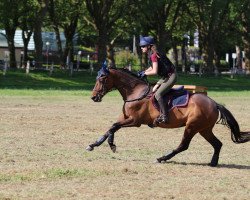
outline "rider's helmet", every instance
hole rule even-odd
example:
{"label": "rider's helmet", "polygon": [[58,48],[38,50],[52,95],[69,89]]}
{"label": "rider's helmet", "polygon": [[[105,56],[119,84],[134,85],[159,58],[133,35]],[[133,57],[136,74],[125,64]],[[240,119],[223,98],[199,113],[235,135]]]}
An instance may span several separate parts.
{"label": "rider's helmet", "polygon": [[151,45],[155,44],[154,39],[152,36],[144,36],[146,37],[140,36],[140,41],[139,46],[144,46]]}

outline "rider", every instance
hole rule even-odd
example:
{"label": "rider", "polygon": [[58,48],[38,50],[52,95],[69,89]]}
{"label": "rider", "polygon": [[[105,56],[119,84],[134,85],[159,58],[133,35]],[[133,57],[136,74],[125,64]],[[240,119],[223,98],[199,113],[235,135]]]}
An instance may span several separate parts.
{"label": "rider", "polygon": [[161,77],[160,79],[156,84],[153,89],[153,93],[154,92],[156,91],[155,95],[155,99],[156,99],[160,107],[160,115],[157,117],[156,122],[159,123],[167,123],[168,121],[168,113],[167,104],[168,103],[164,102],[163,96],[173,87],[177,80],[177,74],[174,66],[170,60],[165,56],[167,55],[160,54],[157,50],[153,37],[149,36],[144,37],[140,35],[140,44],[139,44],[143,53],[147,53],[148,54],[149,62],[149,68],[144,71],[139,72],[138,74],[141,78],[148,75],[158,75]]}

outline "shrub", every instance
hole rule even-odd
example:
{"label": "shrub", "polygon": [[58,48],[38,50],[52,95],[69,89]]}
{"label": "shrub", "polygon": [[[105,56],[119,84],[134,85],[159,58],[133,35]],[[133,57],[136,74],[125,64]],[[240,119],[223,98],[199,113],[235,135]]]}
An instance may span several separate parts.
{"label": "shrub", "polygon": [[139,62],[139,58],[135,55],[129,51],[123,50],[121,51],[119,51],[115,53],[115,61],[117,66],[120,67],[128,67],[129,65],[130,64],[134,70],[136,68],[140,65]]}

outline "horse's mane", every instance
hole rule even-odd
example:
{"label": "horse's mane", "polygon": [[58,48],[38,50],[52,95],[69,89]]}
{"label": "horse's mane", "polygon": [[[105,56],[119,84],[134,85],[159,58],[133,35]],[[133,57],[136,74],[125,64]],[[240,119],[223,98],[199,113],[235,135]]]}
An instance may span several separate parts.
{"label": "horse's mane", "polygon": [[139,80],[143,81],[143,82],[147,83],[147,80],[143,79],[142,79],[138,76],[136,72],[131,71],[126,68],[112,68],[112,69],[120,71],[128,74],[138,79]]}
{"label": "horse's mane", "polygon": [[110,68],[112,69],[127,73],[128,74],[133,75],[131,76],[135,77],[140,80],[146,83],[147,84],[148,84],[152,87],[156,85],[158,83],[154,82],[150,82],[146,79],[141,79],[137,74],[135,71],[131,71],[126,68]]}

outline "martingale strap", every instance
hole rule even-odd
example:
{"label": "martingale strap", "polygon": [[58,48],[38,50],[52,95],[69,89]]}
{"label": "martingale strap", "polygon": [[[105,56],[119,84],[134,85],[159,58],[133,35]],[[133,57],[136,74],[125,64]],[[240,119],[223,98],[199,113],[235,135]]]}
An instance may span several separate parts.
{"label": "martingale strap", "polygon": [[123,100],[126,102],[140,101],[141,100],[145,98],[145,96],[146,98],[150,91],[150,85],[148,81],[147,82],[147,91],[140,97],[135,99],[129,100]]}

